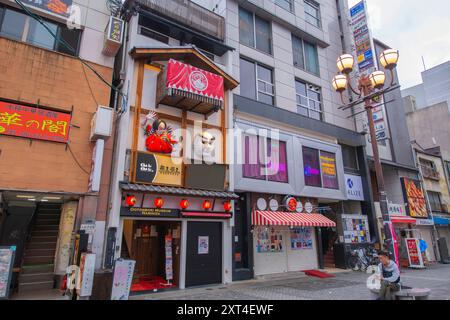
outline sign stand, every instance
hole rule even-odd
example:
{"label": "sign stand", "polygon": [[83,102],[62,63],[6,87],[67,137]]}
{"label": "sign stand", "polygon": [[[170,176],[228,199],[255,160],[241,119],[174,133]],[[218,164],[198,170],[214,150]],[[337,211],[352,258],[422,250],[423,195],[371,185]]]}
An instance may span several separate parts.
{"label": "sign stand", "polygon": [[8,247],[0,247],[0,300],[8,299],[9,298],[12,275],[14,264],[15,254],[16,250],[16,246],[12,246]]}

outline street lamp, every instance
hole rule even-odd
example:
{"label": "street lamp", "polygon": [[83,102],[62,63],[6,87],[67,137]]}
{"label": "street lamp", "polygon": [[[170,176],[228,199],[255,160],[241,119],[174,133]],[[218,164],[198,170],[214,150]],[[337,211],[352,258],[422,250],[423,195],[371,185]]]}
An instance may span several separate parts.
{"label": "street lamp", "polygon": [[[385,72],[378,70],[372,72],[369,76],[365,75],[360,76],[358,80],[358,87],[354,88],[351,82],[350,75],[353,71],[354,59],[352,55],[346,54],[341,55],[337,60],[337,64],[340,74],[336,75],[332,80],[332,85],[335,91],[339,93],[344,106],[339,107],[344,110],[351,108],[363,102],[367,114],[375,168],[379,193],[381,212],[382,213],[385,239],[385,245],[389,250],[391,257],[397,258],[395,255],[392,231],[392,227],[388,210],[388,204],[378,146],[373,117],[373,113],[374,103],[376,99],[386,93],[399,88],[399,85],[394,84],[394,74],[393,70],[396,68],[399,58],[399,52],[393,49],[389,49],[382,52],[380,56],[380,62],[384,69],[390,71],[391,80],[389,86],[385,89],[386,77]],[[357,97],[356,101],[345,103],[343,94],[347,89],[351,90]]]}

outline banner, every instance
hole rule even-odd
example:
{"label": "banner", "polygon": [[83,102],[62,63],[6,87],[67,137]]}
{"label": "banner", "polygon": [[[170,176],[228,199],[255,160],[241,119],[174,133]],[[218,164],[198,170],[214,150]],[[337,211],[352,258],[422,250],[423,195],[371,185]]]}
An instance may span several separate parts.
{"label": "banner", "polygon": [[16,136],[26,138],[43,140],[66,143],[68,141],[69,133],[69,129],[71,118],[71,114],[58,112],[6,102],[0,102],[0,135],[5,135]]}
{"label": "banner", "polygon": [[128,260],[118,259],[115,263],[114,270],[112,291],[111,300],[128,300],[132,282],[135,264],[135,260]]}
{"label": "banner", "polygon": [[224,100],[224,81],[223,77],[175,60],[170,58],[167,68],[167,78],[166,89],[175,89],[189,93],[196,94],[204,97],[223,102]]}

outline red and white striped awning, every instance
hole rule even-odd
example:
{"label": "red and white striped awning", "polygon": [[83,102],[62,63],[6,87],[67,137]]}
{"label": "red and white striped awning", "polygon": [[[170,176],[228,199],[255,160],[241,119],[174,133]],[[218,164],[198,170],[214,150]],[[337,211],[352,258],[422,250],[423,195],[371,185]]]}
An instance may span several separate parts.
{"label": "red and white striped awning", "polygon": [[402,224],[400,223],[409,224],[415,224],[417,223],[416,219],[413,218],[409,216],[397,216],[391,215],[390,217],[391,223]]}
{"label": "red and white striped awning", "polygon": [[252,216],[252,225],[263,225],[284,226],[307,227],[335,227],[336,223],[331,220],[320,214],[290,213],[292,212],[265,211],[262,211],[254,210]]}

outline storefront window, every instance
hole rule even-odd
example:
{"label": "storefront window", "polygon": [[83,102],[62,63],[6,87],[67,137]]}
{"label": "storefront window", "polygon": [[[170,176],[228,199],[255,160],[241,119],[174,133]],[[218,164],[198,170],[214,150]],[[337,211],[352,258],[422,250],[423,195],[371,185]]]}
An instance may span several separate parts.
{"label": "storefront window", "polygon": [[313,241],[312,236],[313,232],[313,228],[307,227],[303,227],[305,228],[292,228],[290,231],[291,245],[291,249],[293,250],[312,249],[313,247]]}
{"label": "storefront window", "polygon": [[319,158],[319,150],[306,147],[303,147],[303,159],[304,169],[305,183],[307,186],[320,187],[322,186],[321,177],[320,165]]}
{"label": "storefront window", "polygon": [[265,180],[265,175],[263,174],[264,170],[260,160],[260,149],[263,148],[257,136],[245,136],[244,141],[244,155],[243,176],[246,178]]}
{"label": "storefront window", "polygon": [[256,236],[256,248],[258,253],[280,252],[284,252],[283,243],[284,245],[282,232],[273,228],[265,227],[262,226],[255,228]]}
{"label": "storefront window", "polygon": [[336,169],[336,158],[335,154],[327,152],[321,151],[320,154],[320,160],[322,169],[322,173],[323,187],[326,188],[333,189],[337,189],[339,188],[338,183],[338,181]]}
{"label": "storefront window", "polygon": [[286,146],[286,142],[282,141],[273,141],[269,139],[268,142],[268,158],[270,162],[267,167],[267,172],[268,180],[271,181],[288,183],[287,163]]}

